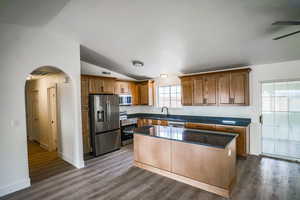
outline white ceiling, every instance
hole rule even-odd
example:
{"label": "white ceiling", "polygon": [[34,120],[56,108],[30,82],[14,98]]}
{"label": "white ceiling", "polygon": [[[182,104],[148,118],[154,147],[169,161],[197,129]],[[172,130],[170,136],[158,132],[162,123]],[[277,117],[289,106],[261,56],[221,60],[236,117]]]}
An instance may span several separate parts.
{"label": "white ceiling", "polygon": [[[82,59],[97,65],[103,66],[115,71],[137,78],[146,76],[155,77],[162,73],[188,73],[221,68],[270,63],[300,59],[299,49],[300,45],[300,34],[274,42],[271,38],[300,29],[300,26],[282,27],[271,27],[272,22],[280,20],[300,20],[300,0],[294,0],[172,0],[76,0],[64,1],[66,5],[55,0],[57,6],[52,6],[52,12],[41,18],[42,22],[37,21],[32,25],[38,25],[42,24],[54,31],[61,31],[78,40],[81,44]],[[130,62],[135,59],[145,62],[145,68],[138,70],[132,67]],[[38,16],[39,12],[32,8],[29,16]],[[22,18],[27,19],[23,11]],[[4,18],[1,13],[0,18]],[[29,0],[33,2],[38,0]],[[24,20],[20,22],[25,24]]]}

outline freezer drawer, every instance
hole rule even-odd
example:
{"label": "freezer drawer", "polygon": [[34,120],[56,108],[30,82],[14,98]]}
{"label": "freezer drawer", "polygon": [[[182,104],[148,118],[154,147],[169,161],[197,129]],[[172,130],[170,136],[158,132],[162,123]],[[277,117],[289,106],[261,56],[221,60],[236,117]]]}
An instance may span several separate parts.
{"label": "freezer drawer", "polygon": [[121,145],[121,136],[120,129],[115,130],[96,134],[95,139],[95,147],[93,151],[94,156],[98,156],[115,150],[119,149]]}

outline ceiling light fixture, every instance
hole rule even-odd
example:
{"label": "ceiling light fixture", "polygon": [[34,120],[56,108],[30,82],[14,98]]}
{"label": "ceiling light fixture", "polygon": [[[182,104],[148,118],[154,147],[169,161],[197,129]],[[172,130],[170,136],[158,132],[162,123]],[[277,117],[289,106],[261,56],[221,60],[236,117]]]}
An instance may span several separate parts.
{"label": "ceiling light fixture", "polygon": [[144,66],[144,63],[140,61],[136,60],[133,60],[132,63],[133,66],[137,68],[140,68]]}
{"label": "ceiling light fixture", "polygon": [[167,78],[169,76],[166,74],[160,74],[160,77],[163,78]]}

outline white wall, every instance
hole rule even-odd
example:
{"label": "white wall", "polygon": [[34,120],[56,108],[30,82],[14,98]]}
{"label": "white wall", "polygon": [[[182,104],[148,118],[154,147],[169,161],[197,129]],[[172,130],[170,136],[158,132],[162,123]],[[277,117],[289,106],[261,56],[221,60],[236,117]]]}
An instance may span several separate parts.
{"label": "white wall", "polygon": [[[81,74],[88,75],[100,76],[109,77],[113,77],[122,80],[134,80],[132,81],[136,80],[125,75],[115,72],[99,66],[95,65],[82,61],[81,62]],[[104,74],[101,72],[109,72],[112,74],[108,75]]]}
{"label": "white wall", "polygon": [[[245,106],[241,107],[237,106],[220,107],[216,106],[188,106],[180,108],[169,108],[170,114],[188,115],[203,116],[210,116],[233,117],[240,117],[251,118],[252,122],[250,128],[250,149],[251,153],[257,155],[261,153],[261,132],[259,120],[260,111],[261,87],[261,82],[268,81],[289,80],[300,79],[300,60],[287,62],[261,65],[249,66],[252,70],[250,74],[250,106]],[[156,107],[144,106],[134,106],[130,107],[121,107],[121,111],[125,110],[129,113],[137,113],[141,112],[146,113],[160,113],[161,109]],[[164,85],[167,84],[179,83],[177,78],[173,77],[167,80],[156,79],[156,83]]]}
{"label": "white wall", "polygon": [[[0,71],[0,89],[1,93],[0,104],[0,109],[1,113],[0,118],[1,131],[0,140],[0,158],[1,162],[0,173],[0,196],[4,195],[22,188],[29,186],[30,182],[28,170],[26,134],[25,107],[25,86],[26,76],[35,69],[41,66],[54,66],[59,68],[69,75],[72,80],[73,87],[69,96],[72,99],[65,99],[64,102],[68,107],[66,108],[62,126],[67,135],[65,153],[71,163],[77,167],[83,167],[82,139],[81,130],[80,85],[80,52],[78,42],[70,41],[62,36],[51,34],[49,30],[35,29],[12,25],[0,24]],[[73,100],[74,104],[69,104],[69,100]],[[66,112],[74,111],[70,113]]]}

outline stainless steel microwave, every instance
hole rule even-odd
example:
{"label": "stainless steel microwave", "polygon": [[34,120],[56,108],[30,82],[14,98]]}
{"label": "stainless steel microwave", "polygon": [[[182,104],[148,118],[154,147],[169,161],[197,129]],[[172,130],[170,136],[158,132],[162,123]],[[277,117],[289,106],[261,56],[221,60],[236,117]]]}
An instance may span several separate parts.
{"label": "stainless steel microwave", "polygon": [[119,95],[119,105],[132,105],[132,95]]}

